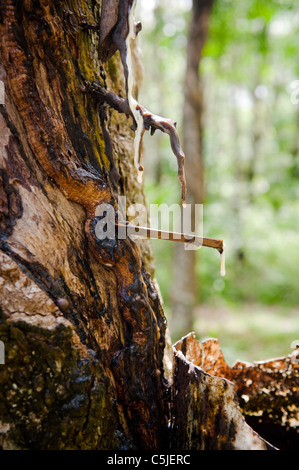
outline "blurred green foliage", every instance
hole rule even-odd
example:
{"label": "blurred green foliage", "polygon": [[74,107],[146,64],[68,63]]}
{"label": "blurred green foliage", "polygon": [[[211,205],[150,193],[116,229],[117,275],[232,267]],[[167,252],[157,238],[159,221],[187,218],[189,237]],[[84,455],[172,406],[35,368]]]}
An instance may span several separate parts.
{"label": "blurred green foliage", "polygon": [[[214,6],[210,22],[209,38],[205,46],[200,71],[205,107],[203,119],[203,153],[205,172],[204,236],[224,239],[226,244],[227,276],[220,279],[220,262],[218,254],[212,250],[202,248],[197,254],[198,305],[240,306],[248,311],[247,305],[259,305],[256,311],[264,311],[264,306],[273,306],[284,318],[299,305],[299,223],[299,104],[294,104],[291,99],[295,79],[299,81],[299,3],[291,0],[250,0],[243,2],[236,0],[217,0]],[[153,1],[139,0],[139,15],[143,24],[143,31],[139,39],[143,56],[144,80],[139,99],[149,109],[157,114],[167,116],[178,122],[178,128],[181,132],[187,32],[191,1],[165,0]],[[179,197],[175,159],[172,154],[166,135],[145,138],[144,164],[145,168],[145,187],[148,203],[175,203]],[[170,296],[173,266],[173,244],[156,240],[153,244],[156,256],[156,272],[167,311],[170,307]],[[299,336],[299,324],[293,313],[289,333]]]}

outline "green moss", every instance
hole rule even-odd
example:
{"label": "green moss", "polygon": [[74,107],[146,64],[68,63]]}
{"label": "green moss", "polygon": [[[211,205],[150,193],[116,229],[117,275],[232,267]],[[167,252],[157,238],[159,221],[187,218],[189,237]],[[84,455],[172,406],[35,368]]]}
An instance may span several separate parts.
{"label": "green moss", "polygon": [[107,63],[107,71],[109,75],[109,76],[113,83],[117,83],[118,79],[118,68],[115,54]]}
{"label": "green moss", "polygon": [[11,429],[5,439],[12,448],[33,449],[41,450],[48,449],[106,449],[116,446],[115,439],[116,416],[110,398],[111,394],[104,383],[105,373],[97,360],[81,353],[73,344],[71,328],[61,325],[52,330],[37,327],[24,322],[19,322],[13,326],[1,325],[1,337],[5,338],[5,343],[8,360],[0,377],[0,401],[4,406],[0,406],[1,418],[3,422],[11,424]]}

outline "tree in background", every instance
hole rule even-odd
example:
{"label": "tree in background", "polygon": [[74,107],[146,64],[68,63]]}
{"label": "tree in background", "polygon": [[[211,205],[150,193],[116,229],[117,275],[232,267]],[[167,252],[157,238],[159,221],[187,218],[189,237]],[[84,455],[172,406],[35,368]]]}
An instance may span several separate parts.
{"label": "tree in background", "polygon": [[[203,48],[207,38],[209,22],[213,3],[212,0],[203,1],[195,0],[193,2],[190,20],[187,47],[186,70],[184,84],[183,127],[183,142],[186,159],[185,167],[188,191],[187,198],[187,203],[192,205],[193,210],[195,204],[204,204],[204,167],[202,149],[202,135],[203,95],[199,74],[199,69]],[[196,272],[197,250],[185,250],[185,246],[177,244],[175,248],[175,253],[173,266],[174,278],[172,289],[172,332],[175,337],[180,337],[184,332],[193,330],[194,308],[197,302],[197,292],[198,286]],[[193,213],[192,219],[194,224],[195,218]]]}
{"label": "tree in background", "polygon": [[[241,2],[230,0],[215,3],[210,19],[209,34],[203,50],[200,65],[200,78],[205,104],[202,125],[202,153],[204,164],[204,236],[223,238],[226,243],[227,263],[226,278],[220,278],[218,256],[203,248],[197,252],[196,274],[197,292],[194,329],[201,336],[215,335],[227,343],[227,351],[232,361],[241,352],[248,358],[259,359],[258,348],[265,348],[266,354],[280,355],[299,332],[296,310],[299,302],[297,284],[298,251],[293,249],[297,243],[298,181],[298,105],[290,98],[296,96],[294,87],[299,76],[298,61],[298,3],[287,0],[278,0]],[[189,20],[191,2],[173,2],[170,9],[160,0],[160,20],[156,34],[157,47],[156,54],[163,69],[164,101],[168,115],[170,109],[183,109],[184,75],[187,45],[184,41]],[[158,241],[154,246],[156,257],[156,275],[161,288],[167,314],[171,317],[173,270],[169,268],[174,256],[174,246],[162,246]],[[160,151],[163,168],[160,184],[146,180],[146,194],[149,201],[158,203],[173,200],[177,175],[169,162],[163,142]],[[149,77],[156,64],[152,60],[147,67],[147,51],[145,47],[144,66]],[[146,77],[142,96],[147,99],[148,81]],[[269,326],[266,331],[259,323],[269,318]],[[220,322],[218,315],[225,313],[225,323]],[[182,119],[178,117],[178,126],[182,130]],[[185,25],[183,31],[180,27],[184,21]]]}
{"label": "tree in background", "polygon": [[[243,401],[243,411],[261,421],[276,432],[279,427],[283,438],[290,439],[286,429],[294,425],[298,362],[297,349],[292,356],[254,366],[239,363],[237,368],[227,367],[216,339],[199,344],[194,334],[187,335],[173,349],[172,361],[165,354],[166,321],[158,292],[153,280],[153,260],[148,242],[138,244],[127,238],[103,239],[97,238],[96,227],[101,220],[97,210],[100,203],[112,205],[114,215],[118,216],[117,196],[126,195],[129,203],[144,202],[143,190],[136,180],[136,169],[133,164],[133,135],[126,91],[124,76],[127,54],[128,12],[133,0],[73,1],[48,1],[22,2],[11,0],[0,6],[0,203],[0,335],[1,341],[0,374],[0,449],[111,449],[115,450],[168,449],[267,449],[273,447],[253,431],[244,420],[236,392]],[[137,72],[141,68],[136,55],[134,63]]]}

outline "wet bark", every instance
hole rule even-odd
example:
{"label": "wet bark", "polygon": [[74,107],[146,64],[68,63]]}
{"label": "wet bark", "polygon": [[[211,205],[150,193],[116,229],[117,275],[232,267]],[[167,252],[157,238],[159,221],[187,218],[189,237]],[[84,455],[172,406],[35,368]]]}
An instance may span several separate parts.
{"label": "wet bark", "polygon": [[86,25],[100,23],[100,1],[24,1],[10,0],[0,4],[0,78],[5,88],[5,103],[0,106],[0,276],[1,304],[0,337],[5,346],[5,364],[0,366],[0,446],[5,449],[80,449],[163,448],[167,434],[167,407],[165,399],[167,388],[163,365],[166,321],[153,280],[153,264],[150,245],[145,241],[138,245],[128,239],[98,241],[95,236],[96,208],[101,202],[113,204],[117,216],[117,195],[127,195],[127,204],[144,202],[142,187],[137,183],[133,160],[133,141],[132,120],[97,102],[85,92],[84,81],[94,82],[125,97],[125,84],[119,52],[103,64],[98,60],[98,29],[87,29]]}
{"label": "wet bark", "polygon": [[[174,358],[167,337],[166,322],[154,281],[153,261],[149,242],[134,243],[129,239],[100,241],[95,237],[96,210],[99,203],[111,203],[118,215],[117,196],[126,194],[127,204],[144,202],[142,187],[137,183],[133,157],[133,141],[132,120],[86,92],[86,83],[97,83],[102,88],[125,98],[125,84],[119,52],[100,62],[98,55],[98,29],[86,27],[101,22],[100,4],[89,0],[52,2],[10,0],[0,5],[0,78],[6,92],[0,108],[0,356],[0,402],[0,449],[176,449],[273,448],[246,424],[235,400],[236,393],[246,396],[252,392],[252,401],[246,399],[242,412],[255,416],[260,389],[248,389],[248,371],[237,367],[236,373],[223,364],[215,368],[215,350],[206,350],[206,370],[201,369],[203,360],[198,358],[198,342],[182,340],[174,349]],[[271,390],[282,380],[298,395],[296,368],[278,364],[272,375]],[[291,428],[294,423],[295,401],[281,414]],[[269,376],[267,367],[258,378],[259,384]],[[279,388],[276,405],[288,389]],[[235,388],[227,379],[235,382]]]}
{"label": "wet bark", "polygon": [[[204,170],[202,150],[202,135],[203,97],[199,71],[202,50],[207,39],[209,22],[213,1],[209,0],[205,1],[194,0],[190,22],[187,47],[187,62],[185,75],[184,92],[183,125],[183,146],[186,156],[185,168],[187,184],[187,203],[192,205],[197,204],[202,204],[204,199]],[[172,293],[172,310],[174,330],[173,335],[177,339],[188,331],[192,330],[193,320],[193,311],[197,296],[196,267],[197,251],[186,251],[183,246],[175,246],[174,277]]]}

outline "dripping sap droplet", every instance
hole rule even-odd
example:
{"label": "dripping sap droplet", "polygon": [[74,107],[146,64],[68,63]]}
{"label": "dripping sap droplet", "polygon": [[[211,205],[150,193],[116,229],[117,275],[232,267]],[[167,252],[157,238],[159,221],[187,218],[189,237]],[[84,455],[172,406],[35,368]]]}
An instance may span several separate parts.
{"label": "dripping sap droplet", "polygon": [[220,271],[221,276],[225,276],[226,275],[225,262],[225,245],[223,242],[223,250],[221,254],[220,255],[221,262]]}

